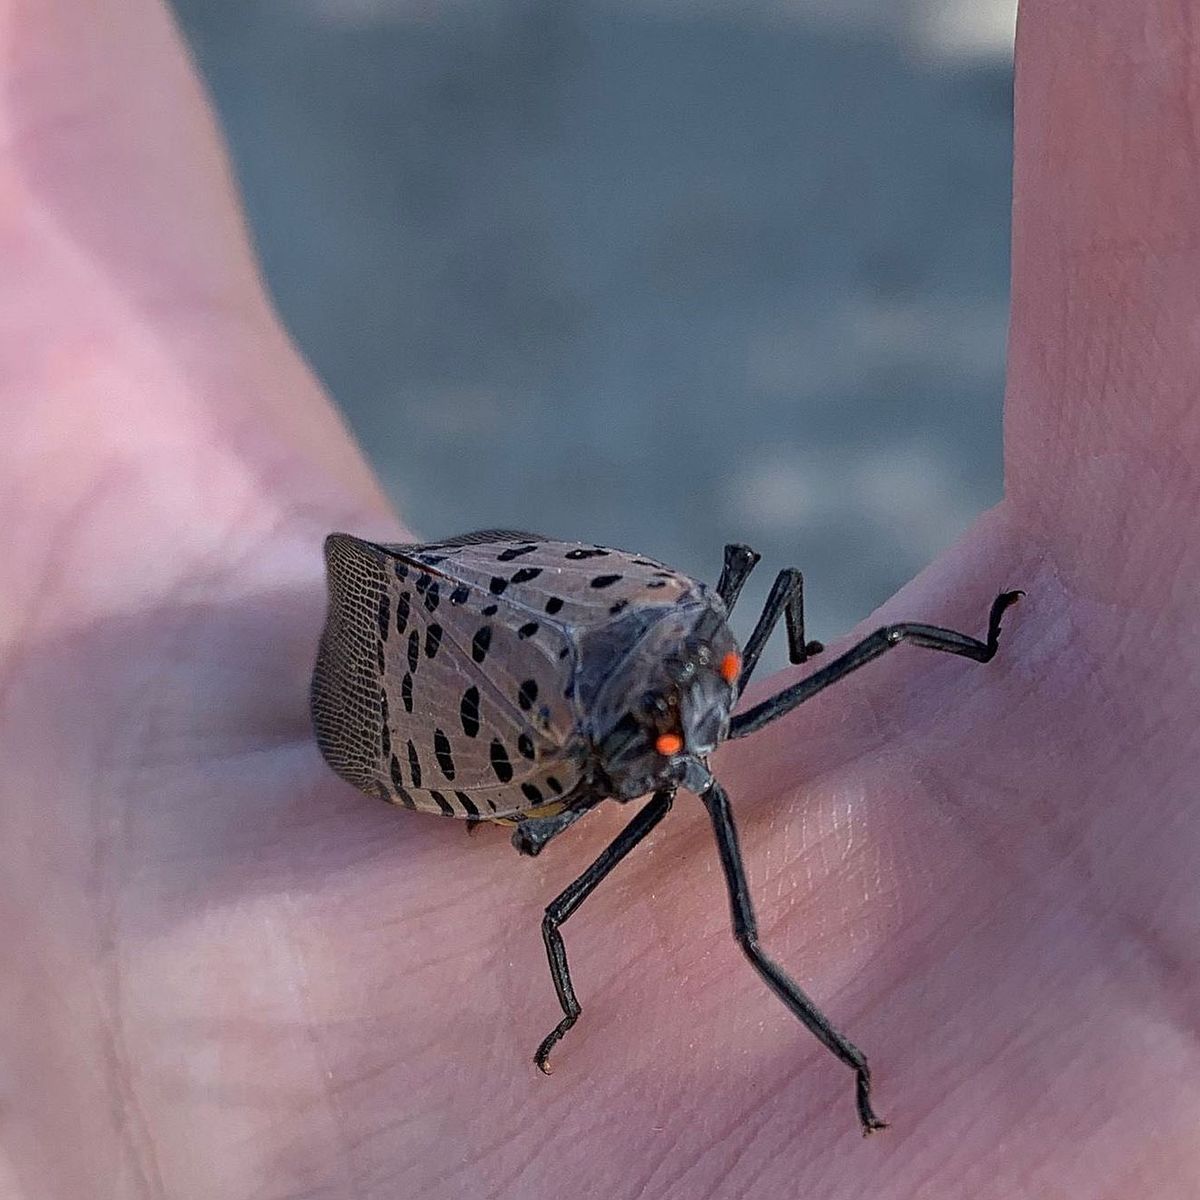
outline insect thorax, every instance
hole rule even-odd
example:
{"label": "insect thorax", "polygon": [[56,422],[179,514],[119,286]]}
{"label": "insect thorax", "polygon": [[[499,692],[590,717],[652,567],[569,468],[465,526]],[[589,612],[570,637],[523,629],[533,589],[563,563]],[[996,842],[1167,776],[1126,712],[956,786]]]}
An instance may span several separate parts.
{"label": "insect thorax", "polygon": [[[582,638],[577,693],[586,736],[591,745],[597,782],[619,800],[629,800],[677,780],[679,755],[704,758],[726,735],[736,690],[721,674],[721,663],[738,650],[719,598],[704,593],[692,603],[667,610],[634,611]],[[663,735],[678,739],[679,751],[666,755],[655,745]]]}

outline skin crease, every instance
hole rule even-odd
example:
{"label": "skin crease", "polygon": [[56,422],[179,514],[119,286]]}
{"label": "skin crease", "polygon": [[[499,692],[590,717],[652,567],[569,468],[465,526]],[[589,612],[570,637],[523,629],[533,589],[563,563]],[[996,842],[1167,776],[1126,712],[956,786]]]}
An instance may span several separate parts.
{"label": "skin crease", "polygon": [[537,926],[541,910],[631,814],[607,805],[532,862],[515,857],[504,833],[409,816],[369,801],[330,776],[309,737],[305,691],[324,602],[320,538],[333,527],[386,538],[400,529],[369,472],[265,301],[211,115],[167,17],[155,0],[0,0],[0,521],[5,530],[0,649],[0,1194],[20,1200],[535,1197],[672,1198],[1195,1198],[1200,1177],[1198,663],[1200,416],[1195,397],[1200,353],[1200,30],[1175,0],[1033,0],[1023,6],[1018,43],[1013,312],[1006,422],[1007,499],[871,620],[916,618],[982,634],[993,593],[1025,587],[989,666],[903,647],[715,761],[739,818],[764,941],[870,1058],[887,1131],[864,1143],[856,1130],[851,1076],[790,1018],[735,950],[707,818],[688,796],[565,928],[585,1015],[540,1079],[529,1056],[558,1017]]}

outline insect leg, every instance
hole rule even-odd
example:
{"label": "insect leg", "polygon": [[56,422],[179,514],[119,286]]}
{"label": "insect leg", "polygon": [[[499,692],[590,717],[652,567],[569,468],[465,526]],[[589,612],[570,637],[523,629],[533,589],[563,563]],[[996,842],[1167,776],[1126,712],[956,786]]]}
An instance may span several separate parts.
{"label": "insect leg", "polygon": [[763,610],[743,650],[741,674],[738,683],[739,693],[745,688],[765,646],[781,615],[785,617],[787,630],[790,661],[795,664],[803,662],[825,648],[819,641],[806,642],[804,634],[803,579],[801,572],[794,568],[786,568],[779,573],[769,594]]}
{"label": "insect leg", "polygon": [[549,1055],[554,1046],[578,1019],[581,1009],[572,985],[564,944],[559,928],[618,863],[641,841],[668,812],[674,799],[674,787],[659,790],[625,828],[584,872],[546,907],[542,930],[552,978],[565,1017],[541,1043],[534,1056],[535,1063],[544,1074],[551,1074]]}
{"label": "insect leg", "polygon": [[873,1112],[870,1102],[870,1072],[864,1055],[829,1023],[827,1019],[789,975],[761,950],[734,821],[727,794],[714,779],[700,797],[710,815],[730,899],[734,936],[751,963],[770,988],[792,1013],[807,1027],[828,1050],[855,1072],[857,1109],[864,1135],[887,1126]]}
{"label": "insect leg", "polygon": [[913,623],[902,623],[884,627],[871,634],[842,655],[804,679],[733,718],[730,725],[729,738],[744,737],[790,711],[822,690],[903,642],[967,657],[982,663],[988,662],[996,653],[1002,613],[1024,593],[1019,590],[998,594],[991,607],[986,642],[946,628]]}
{"label": "insect leg", "polygon": [[717,593],[725,604],[727,612],[731,612],[748,577],[762,556],[745,544],[727,544],[724,549],[724,564],[716,589]]}
{"label": "insect leg", "polygon": [[512,835],[512,843],[519,853],[532,857],[537,856],[549,841],[567,828],[587,812],[590,808],[581,806],[573,809],[566,809],[552,816],[530,818],[520,821]]}

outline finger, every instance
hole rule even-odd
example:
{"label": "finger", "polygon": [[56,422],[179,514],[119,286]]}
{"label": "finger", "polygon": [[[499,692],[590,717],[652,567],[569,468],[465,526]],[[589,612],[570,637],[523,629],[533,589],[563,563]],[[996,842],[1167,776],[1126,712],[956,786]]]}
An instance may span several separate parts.
{"label": "finger", "polygon": [[55,232],[103,271],[112,271],[133,296],[178,296],[179,289],[211,299],[255,292],[258,276],[249,250],[228,164],[205,98],[165,8],[158,0],[0,0],[0,177],[17,210],[9,209],[9,234],[20,228]]}
{"label": "finger", "polygon": [[107,572],[160,590],[164,581],[146,570],[148,550],[169,541],[173,552],[156,560],[174,572],[227,541],[231,525],[252,540],[294,512],[306,513],[312,531],[342,523],[380,530],[393,523],[385,500],[334,410],[279,327],[262,292],[225,156],[204,96],[164,5],[155,0],[0,0],[0,278],[0,397],[9,427],[0,447],[0,519],[21,531],[9,567],[30,584],[44,573],[44,549],[68,523],[84,517]]}
{"label": "finger", "polygon": [[1007,418],[1009,493],[1058,531],[1062,560],[1088,570],[1095,586],[1114,594],[1125,581],[1152,581],[1169,528],[1194,507],[1196,446],[1200,444],[1200,413],[1194,401],[1200,343],[1195,334],[1200,297],[1200,242],[1195,232],[1200,176],[1196,132],[1200,119],[1200,89],[1191,6],[1166,0],[1040,0],[1022,5],[1017,56],[1013,309]]}

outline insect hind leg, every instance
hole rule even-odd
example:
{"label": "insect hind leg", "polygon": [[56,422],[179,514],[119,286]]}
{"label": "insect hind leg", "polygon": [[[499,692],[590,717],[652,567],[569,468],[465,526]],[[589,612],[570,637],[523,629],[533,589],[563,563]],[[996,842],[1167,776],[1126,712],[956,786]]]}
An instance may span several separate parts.
{"label": "insect hind leg", "polygon": [[513,846],[523,855],[536,857],[548,842],[575,822],[590,809],[586,806],[580,806],[542,817],[531,817],[519,820],[511,838]]}

